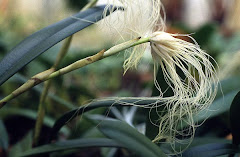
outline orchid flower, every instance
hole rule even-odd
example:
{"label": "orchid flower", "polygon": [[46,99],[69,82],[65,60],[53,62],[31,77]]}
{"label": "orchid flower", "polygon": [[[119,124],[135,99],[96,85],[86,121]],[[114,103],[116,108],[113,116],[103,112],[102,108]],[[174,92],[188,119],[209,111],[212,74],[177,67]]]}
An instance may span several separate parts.
{"label": "orchid flower", "polygon": [[[138,65],[147,47],[151,47],[151,53],[154,64],[154,83],[160,93],[158,97],[144,97],[138,98],[143,100],[152,99],[156,100],[154,104],[148,104],[142,107],[150,108],[149,107],[157,109],[159,106],[163,106],[167,113],[163,114],[159,113],[159,121],[156,123],[159,128],[159,133],[153,141],[156,142],[164,140],[173,144],[177,142],[181,143],[182,139],[177,139],[178,134],[184,137],[193,137],[196,125],[193,119],[194,115],[207,108],[213,101],[216,95],[218,83],[216,71],[210,60],[214,61],[214,59],[200,48],[194,39],[189,35],[172,34],[165,32],[165,18],[160,15],[165,15],[161,0],[112,0],[107,7],[107,8],[112,5],[116,6],[120,6],[124,8],[123,12],[114,13],[103,21],[105,27],[106,27],[117,33],[121,39],[125,39],[141,37],[149,37],[149,42],[135,47],[128,52],[128,56],[123,65],[125,72],[129,69]],[[173,96],[167,97],[162,96],[164,93],[158,83],[156,77],[158,67],[162,67],[163,74],[166,82],[173,91]],[[193,41],[192,43],[176,38],[178,36],[187,36]],[[189,126],[183,130],[178,127],[184,124],[183,123]],[[177,68],[184,74],[184,78],[180,77]],[[116,101],[121,101],[121,98],[116,98]]]}

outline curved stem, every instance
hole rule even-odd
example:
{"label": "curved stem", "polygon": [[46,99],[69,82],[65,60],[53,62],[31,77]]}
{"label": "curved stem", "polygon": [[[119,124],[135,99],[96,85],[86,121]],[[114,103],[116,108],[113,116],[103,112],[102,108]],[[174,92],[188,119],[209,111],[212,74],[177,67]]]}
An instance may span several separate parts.
{"label": "curved stem", "polygon": [[[37,146],[39,143],[39,139],[43,123],[43,121],[45,114],[45,110],[46,106],[45,104],[45,100],[48,93],[48,91],[51,85],[51,80],[44,82],[44,87],[43,92],[41,95],[39,104],[38,109],[38,113],[35,125],[33,141],[33,146]],[[59,53],[53,66],[52,65],[53,72],[55,71],[64,57],[68,51],[72,40],[73,35],[72,35],[65,40],[63,45]],[[98,0],[92,0],[92,1],[88,3],[85,7],[80,10],[82,11],[87,10],[87,9],[92,7],[96,4]]]}
{"label": "curved stem", "polygon": [[63,75],[72,71],[80,68],[92,63],[120,52],[131,47],[151,41],[149,37],[146,38],[139,39],[141,38],[139,38],[131,40],[115,46],[106,51],[103,50],[98,53],[94,55],[80,60],[73,63],[68,66],[61,69],[57,71],[53,72],[54,70],[55,69],[50,69],[34,76],[30,79],[24,84],[14,91],[12,93],[1,100],[0,101],[0,108],[1,108],[9,101],[23,93],[35,86],[47,80],[54,78],[58,76]]}
{"label": "curved stem", "polygon": [[[38,108],[38,112],[36,121],[35,125],[33,141],[33,146],[37,146],[39,142],[39,139],[42,127],[45,114],[45,107],[46,109],[45,100],[47,95],[51,84],[51,80],[47,80],[49,81],[44,82],[44,86],[43,91],[40,97],[40,100]],[[72,35],[65,40],[61,49],[59,53],[53,66],[52,67],[53,70],[55,71],[59,65],[61,61],[64,57],[68,51],[72,40]]]}

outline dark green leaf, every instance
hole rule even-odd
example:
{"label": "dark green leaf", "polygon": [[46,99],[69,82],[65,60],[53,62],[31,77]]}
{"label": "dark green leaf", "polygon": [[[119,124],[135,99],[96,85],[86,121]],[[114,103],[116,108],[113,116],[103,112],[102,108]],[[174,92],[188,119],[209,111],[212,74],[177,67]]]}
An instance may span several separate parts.
{"label": "dark green leaf", "polygon": [[113,139],[125,146],[130,150],[134,151],[136,153],[140,156],[145,157],[166,157],[168,156],[164,153],[162,151],[157,145],[153,143],[146,137],[135,129],[128,125],[128,124],[121,121],[115,120],[104,120],[99,124],[99,128],[100,130],[104,135]]}
{"label": "dark green leaf", "polygon": [[231,129],[233,137],[233,144],[238,145],[240,144],[240,121],[239,123],[240,115],[240,92],[238,92],[236,96],[234,98],[231,105],[230,110],[230,121]]}
{"label": "dark green leaf", "polygon": [[78,139],[65,141],[61,142],[57,142],[52,144],[44,145],[27,151],[21,154],[20,156],[32,156],[48,154],[54,152],[66,150],[83,148],[90,147],[121,147],[126,148],[125,146],[121,145],[116,142],[112,140],[108,139],[96,138],[98,139]]}
{"label": "dark green leaf", "polygon": [[232,91],[239,90],[240,90],[240,80],[239,82],[240,76],[234,76],[236,77],[231,77],[220,81],[220,82],[218,90],[216,97],[217,98],[223,97],[223,95],[226,95],[232,92]]}
{"label": "dark green leaf", "polygon": [[8,140],[8,134],[6,129],[2,120],[0,120],[0,148],[2,148],[6,150],[7,148],[8,150],[8,143],[9,145]]}
{"label": "dark green leaf", "polygon": [[[73,109],[77,107],[71,103],[67,101],[52,93],[48,93],[48,96],[52,99],[68,108],[69,109]],[[24,83],[29,80],[24,76],[20,74],[16,74],[10,79],[8,80],[11,81],[9,80],[18,82],[22,83]],[[43,86],[42,85],[38,85],[38,86],[33,87],[33,90],[37,91],[40,95],[41,94],[43,90]]]}
{"label": "dark green leaf", "polygon": [[211,24],[207,24],[201,27],[200,29],[196,30],[197,31],[193,34],[192,35],[193,38],[197,41],[199,45],[204,46],[207,44],[208,44],[209,41],[211,36],[212,36],[215,31],[216,33],[217,28],[215,24],[209,23]]}
{"label": "dark green leaf", "polygon": [[[71,35],[81,30],[102,19],[102,14],[104,10],[105,6],[100,6],[98,7],[94,7],[82,12],[77,13],[72,17],[67,18],[61,21],[51,25],[35,33],[28,37],[20,43],[14,48],[1,60],[0,65],[1,69],[0,70],[0,86],[9,78],[18,71],[24,66],[30,62],[38,56],[57,43]],[[78,20],[82,18],[84,20]]]}
{"label": "dark green leaf", "polygon": [[50,133],[50,141],[55,137],[60,129],[70,121],[76,117],[84,113],[97,108],[102,107],[122,106],[127,106],[127,104],[128,102],[130,104],[134,102],[137,105],[143,105],[153,103],[156,101],[154,100],[138,100],[137,98],[135,99],[122,99],[123,102],[126,102],[126,104],[124,105],[120,104],[122,103],[117,102],[114,100],[110,100],[94,101],[87,105],[77,109],[72,110],[66,113],[59,118],[58,118],[53,127]]}
{"label": "dark green leaf", "polygon": [[210,117],[214,117],[223,113],[229,111],[231,103],[233,99],[237,93],[240,89],[240,85],[239,76],[235,77],[229,78],[228,79],[222,80],[221,81],[219,85],[218,92],[215,99],[211,105],[209,105],[211,106],[194,117],[194,119],[196,122],[200,122]]}
{"label": "dark green leaf", "polygon": [[32,140],[33,134],[31,130],[21,141],[16,144],[11,148],[9,153],[9,157],[15,157],[20,156],[18,155],[25,151],[31,149],[32,145],[32,142],[33,138]]}
{"label": "dark green leaf", "polygon": [[234,97],[237,93],[237,91],[233,91],[229,93],[223,97],[217,99],[212,103],[210,107],[205,110],[200,112],[199,114],[194,117],[194,119],[196,122],[200,122],[210,117],[213,117],[223,113],[229,110],[230,109],[230,105]]}
{"label": "dark green leaf", "polygon": [[[26,117],[31,119],[36,120],[37,114],[37,112],[29,109],[23,109],[17,108],[7,107],[0,110],[0,117],[3,119],[9,116],[13,115],[17,115]],[[47,116],[45,116],[44,121],[43,120],[45,126],[52,127],[54,124],[54,119],[51,118]],[[69,134],[69,130],[68,129],[64,127],[61,131],[65,134],[67,135]]]}
{"label": "dark green leaf", "polygon": [[184,157],[214,157],[222,155],[233,154],[231,153],[236,153],[240,152],[240,149],[235,146],[231,144],[227,144],[216,143],[212,144],[209,144],[193,147],[185,151],[182,155]]}
{"label": "dark green leaf", "polygon": [[[219,138],[210,136],[206,136],[202,137],[203,136],[199,137],[194,137],[194,138],[190,145],[188,144],[182,144],[185,142],[181,143],[176,143],[174,146],[174,150],[171,144],[167,143],[161,144],[160,147],[164,152],[168,152],[170,154],[174,154],[175,152],[173,151],[181,151],[186,149],[190,149],[190,148],[202,145],[205,145],[211,143],[223,143],[230,144],[231,142],[232,141],[223,138]],[[186,140],[186,143],[190,142]]]}

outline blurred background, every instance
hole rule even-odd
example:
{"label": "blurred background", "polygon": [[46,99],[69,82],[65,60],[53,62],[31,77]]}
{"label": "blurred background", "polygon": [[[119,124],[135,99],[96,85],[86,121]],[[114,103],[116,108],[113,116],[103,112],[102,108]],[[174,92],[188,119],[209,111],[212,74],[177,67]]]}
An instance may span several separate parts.
{"label": "blurred background", "polygon": [[[165,9],[167,22],[167,31],[173,33],[188,34],[192,33],[192,35],[203,49],[213,57],[217,61],[220,80],[235,80],[236,83],[229,87],[228,91],[234,90],[239,87],[238,82],[240,74],[240,6],[240,0],[162,0]],[[123,53],[110,57],[61,77],[55,78],[50,89],[50,95],[47,100],[47,117],[52,122],[45,122],[45,129],[47,132],[53,121],[63,113],[71,109],[86,103],[93,99],[111,96],[151,96],[153,85],[153,66],[150,55],[145,55],[140,64],[137,70],[130,70],[124,76],[122,67],[124,59]],[[87,0],[37,0],[33,1],[25,0],[0,0],[0,59],[18,43],[26,37],[42,28],[47,26],[76,13],[89,1]],[[33,129],[40,95],[42,89],[42,85],[40,85],[18,97],[10,102],[7,109],[0,110],[0,117],[4,126],[8,133],[9,141],[9,145],[13,146],[25,137],[29,131]],[[103,31],[95,25],[94,25],[74,35],[72,43],[69,52],[64,59],[61,65],[63,67],[81,58],[94,54],[100,50],[109,48],[115,44],[111,39],[111,34]],[[21,85],[32,76],[51,67],[62,44],[61,42],[43,54],[24,68],[0,88],[0,98],[4,97]],[[227,112],[224,112],[208,120],[197,133],[197,136],[203,136],[207,134],[213,134],[224,139],[231,138],[228,121],[226,120]],[[83,135],[86,128],[79,128],[75,121],[63,134],[62,138],[66,138],[71,134],[71,138],[84,136]],[[105,0],[99,0],[97,5],[104,4]],[[5,150],[0,148],[0,156]],[[71,127],[74,131],[70,133]]]}

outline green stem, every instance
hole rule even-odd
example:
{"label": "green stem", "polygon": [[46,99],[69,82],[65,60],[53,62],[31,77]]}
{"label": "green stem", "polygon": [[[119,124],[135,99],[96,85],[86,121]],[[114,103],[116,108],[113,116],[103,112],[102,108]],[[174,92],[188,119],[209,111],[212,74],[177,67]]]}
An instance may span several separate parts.
{"label": "green stem", "polygon": [[140,39],[134,39],[115,46],[104,52],[105,51],[102,51],[94,55],[80,60],[73,63],[68,66],[61,69],[57,71],[53,72],[51,72],[55,70],[51,69],[48,70],[34,76],[24,84],[14,91],[9,95],[1,100],[0,101],[0,108],[1,108],[9,101],[33,87],[40,83],[45,81],[56,77],[70,72],[74,70],[78,69],[87,65],[93,63],[97,61],[115,54],[131,47],[151,41],[149,37],[146,38]]}
{"label": "green stem", "polygon": [[[33,146],[37,146],[39,143],[39,139],[42,127],[45,114],[45,107],[46,109],[45,100],[47,95],[51,84],[51,80],[44,82],[44,86],[43,91],[40,97],[40,100],[38,108],[38,113],[35,125],[33,141]],[[72,40],[72,35],[65,40],[61,49],[59,53],[53,66],[52,67],[53,70],[55,71],[59,65],[61,61],[64,57],[68,51]]]}
{"label": "green stem", "polygon": [[90,8],[96,4],[98,0],[93,0],[90,2],[85,6],[81,9],[81,11],[88,10],[86,9]]}
{"label": "green stem", "polygon": [[[46,108],[45,104],[45,100],[49,89],[51,84],[51,80],[44,82],[44,87],[43,92],[41,95],[38,110],[38,115],[36,121],[34,133],[33,144],[33,146],[37,146],[39,143],[39,139],[43,123],[43,121],[45,114],[45,108]],[[62,48],[61,49],[56,59],[55,63],[52,67],[53,71],[55,71],[59,65],[61,61],[64,57],[68,51],[72,40],[73,35],[69,37],[65,40],[65,41]],[[81,11],[88,10],[86,9],[90,8],[96,4],[98,0],[93,0],[87,4]]]}

